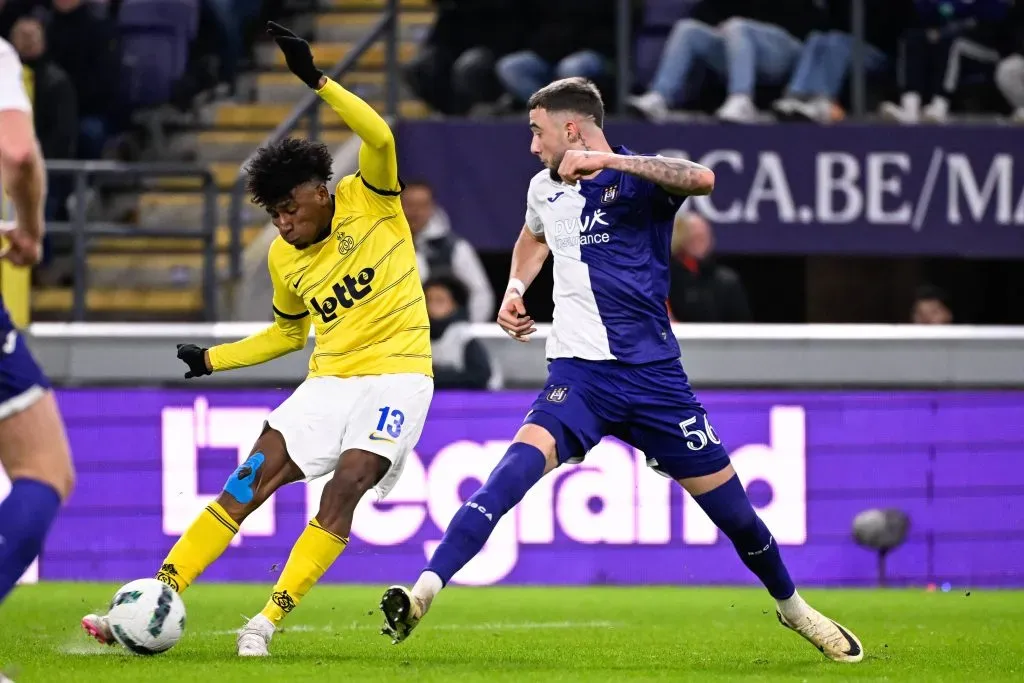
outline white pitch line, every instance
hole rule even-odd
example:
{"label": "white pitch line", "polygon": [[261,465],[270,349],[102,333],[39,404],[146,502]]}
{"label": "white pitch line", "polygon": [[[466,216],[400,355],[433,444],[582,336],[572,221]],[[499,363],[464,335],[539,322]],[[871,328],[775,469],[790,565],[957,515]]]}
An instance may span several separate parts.
{"label": "white pitch line", "polygon": [[101,646],[98,644],[91,646],[87,644],[66,644],[56,648],[61,654],[80,656],[103,656],[121,653],[119,648],[114,648],[106,646]]}
{"label": "white pitch line", "polygon": [[[501,622],[470,624],[434,624],[429,626],[429,630],[458,631],[532,630],[555,629],[592,628],[613,628],[620,625],[614,622],[606,621],[560,621],[556,622]],[[354,622],[347,626],[326,626],[318,627],[307,625],[286,626],[282,630],[286,632],[311,633],[315,632],[326,633],[348,631],[375,630],[379,627],[372,624],[360,622]],[[240,629],[228,630],[202,631],[199,635],[212,636],[236,635]]]}

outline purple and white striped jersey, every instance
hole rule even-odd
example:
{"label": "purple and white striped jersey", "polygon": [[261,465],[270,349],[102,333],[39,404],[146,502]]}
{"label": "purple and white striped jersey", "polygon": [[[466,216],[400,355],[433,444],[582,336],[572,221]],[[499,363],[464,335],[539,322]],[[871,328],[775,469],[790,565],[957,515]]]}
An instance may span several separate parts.
{"label": "purple and white striped jersey", "polygon": [[[546,169],[532,178],[527,197],[526,226],[533,234],[544,238],[554,257],[554,319],[546,350],[547,358],[577,358],[589,360],[615,360],[630,364],[642,364],[680,357],[679,345],[671,331],[666,305],[669,283],[670,247],[674,218],[684,198],[670,194],[655,184],[635,176],[606,168],[592,179],[584,179],[573,185],[553,180]],[[623,147],[615,147],[616,154],[634,154]]]}

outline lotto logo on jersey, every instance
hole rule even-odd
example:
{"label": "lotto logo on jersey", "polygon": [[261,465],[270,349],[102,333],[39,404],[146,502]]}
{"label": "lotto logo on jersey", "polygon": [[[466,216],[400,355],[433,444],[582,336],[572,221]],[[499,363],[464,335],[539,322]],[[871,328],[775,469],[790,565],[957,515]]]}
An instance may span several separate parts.
{"label": "lotto logo on jersey", "polygon": [[610,223],[605,220],[605,211],[598,209],[588,216],[555,221],[554,228],[557,246],[563,248],[568,248],[593,244],[607,243],[611,238],[608,232],[596,232],[599,226],[610,227]]}
{"label": "lotto logo on jersey", "polygon": [[374,268],[364,268],[354,277],[350,275],[345,275],[340,282],[334,283],[332,287],[333,295],[320,302],[315,296],[309,302],[324,322],[334,321],[338,316],[337,308],[351,309],[359,301],[372,291],[371,283],[375,276]]}

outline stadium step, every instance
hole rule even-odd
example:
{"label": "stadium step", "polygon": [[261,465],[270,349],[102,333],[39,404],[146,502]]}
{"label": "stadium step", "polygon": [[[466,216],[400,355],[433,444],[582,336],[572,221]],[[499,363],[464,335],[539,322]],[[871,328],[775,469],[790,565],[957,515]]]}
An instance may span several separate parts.
{"label": "stadium step", "polygon": [[[142,319],[149,320],[169,320],[196,319],[201,315],[204,305],[203,290],[199,287],[192,286],[177,288],[136,288],[114,287],[110,288],[90,287],[86,294],[86,307],[92,320],[109,316],[118,320]],[[71,288],[38,288],[33,291],[31,304],[34,318],[40,320],[66,320],[73,307],[73,292]]]}
{"label": "stadium step", "polygon": [[[190,134],[180,141],[181,144],[195,150],[198,162],[232,162],[238,165],[269,136],[271,130],[222,130],[215,129]],[[346,142],[351,136],[351,132],[344,129],[331,129],[322,132],[320,139],[333,150]]]}
{"label": "stadium step", "polygon": [[[147,251],[143,253],[91,253],[87,256],[88,278],[90,286],[100,289],[112,288],[120,286],[135,289],[172,288],[197,285],[202,282],[204,261],[201,253],[154,253]],[[229,264],[228,254],[222,253],[216,256],[216,273],[226,275]]]}
{"label": "stadium step", "polygon": [[[294,105],[310,90],[290,73],[264,72],[256,76],[255,83],[257,103],[290,103]],[[363,99],[370,101],[384,101],[386,96],[386,74],[381,71],[356,71],[345,75],[341,81],[344,86]],[[412,100],[412,95],[402,82],[399,87],[399,95],[402,100]]]}
{"label": "stadium step", "polygon": [[[90,253],[122,254],[123,253],[132,254],[134,258],[148,261],[150,255],[158,256],[172,252],[179,253],[200,254],[204,247],[202,239],[192,238],[150,237],[141,234],[133,237],[96,237],[90,243]],[[243,247],[248,246],[266,229],[266,223],[243,225],[241,237]],[[215,232],[216,248],[220,251],[226,251],[230,245],[230,226],[220,224]]]}
{"label": "stadium step", "polygon": [[[322,4],[340,10],[359,10],[363,11],[372,10],[380,11],[386,8],[387,4],[387,0],[327,0]],[[412,10],[416,9],[423,10],[432,9],[433,0],[401,0],[399,6],[401,10]]]}
{"label": "stadium step", "polygon": [[[204,211],[204,198],[199,192],[148,192],[139,195],[137,223],[144,227],[161,228],[171,224],[184,224],[201,225]],[[242,203],[242,219],[245,224],[256,223],[265,224],[269,219],[265,211],[249,202],[247,196]],[[228,192],[219,193],[217,200],[218,210],[218,223],[224,224],[228,221],[231,198]]]}
{"label": "stadium step", "polygon": [[[235,182],[239,171],[240,161],[219,161],[207,164],[208,168],[213,175],[218,188],[222,190],[229,190]],[[168,190],[197,189],[201,186],[201,182],[198,178],[181,177],[158,178],[148,183],[146,187]]]}
{"label": "stadium step", "polygon": [[[334,66],[346,56],[357,44],[354,40],[344,42],[318,42],[311,45],[315,63],[320,69],[328,69]],[[256,53],[257,63],[265,68],[269,67],[284,72],[287,68],[284,54],[272,43],[257,46]],[[380,69],[386,65],[386,45],[381,41],[377,41],[356,61],[356,69]],[[398,56],[401,64],[411,60],[417,51],[417,45],[410,41],[402,41],[398,47]]]}
{"label": "stadium step", "polygon": [[[294,102],[284,104],[222,104],[217,107],[215,117],[216,125],[255,128],[267,128],[272,129],[286,119],[294,110]],[[399,108],[400,116],[407,118],[424,118],[430,111],[421,101],[401,101]],[[319,110],[322,130],[345,129],[345,124],[329,107],[323,106]],[[386,107],[382,101],[372,101],[368,103],[380,112]]]}
{"label": "stadium step", "polygon": [[[333,12],[318,15],[315,21],[315,36],[317,41],[328,42],[359,41],[375,25],[380,21],[382,15],[378,12]],[[426,11],[401,12],[399,24],[399,38],[403,41],[410,41],[418,43],[425,37],[431,26],[435,16],[434,12]]]}

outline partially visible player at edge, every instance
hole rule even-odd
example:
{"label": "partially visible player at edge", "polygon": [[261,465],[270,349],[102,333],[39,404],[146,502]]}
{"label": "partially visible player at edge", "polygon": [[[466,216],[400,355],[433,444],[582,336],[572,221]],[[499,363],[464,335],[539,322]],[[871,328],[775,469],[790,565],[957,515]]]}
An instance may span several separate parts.
{"label": "partially visible player at edge", "polygon": [[417,626],[442,588],[480,551],[500,518],[511,510],[542,476],[564,463],[580,462],[605,435],[616,436],[644,452],[653,470],[680,483],[734,545],[744,564],[760,579],[776,602],[778,619],[835,661],[858,662],[864,655],[856,636],[810,607],[796,591],[774,539],[753,508],[721,442],[690,387],[665,308],[673,217],[686,196],[710,194],[715,179],[711,170],[684,159],[637,155],[623,147],[610,148],[602,130],[604,110],[598,89],[582,78],[556,81],[535,93],[528,104],[532,141],[531,150],[547,168],[532,179],[527,196],[526,223],[513,251],[511,276],[497,321],[504,330],[519,341],[528,341],[534,322],[526,313],[522,297],[549,254],[554,253],[554,320],[546,351],[550,362],[546,387],[533,404],[508,451],[482,486],[456,514],[412,591],[397,585],[385,591],[380,605],[385,617],[384,633],[400,643]]}
{"label": "partially visible player at edge", "polygon": [[[0,291],[0,463],[11,482],[10,494],[0,503],[0,603],[4,600],[40,552],[46,536],[64,500],[72,493],[74,473],[64,427],[50,384],[16,329],[6,309]],[[41,257],[44,228],[45,166],[33,126],[31,103],[22,80],[22,65],[12,46],[0,38],[0,212],[0,267],[36,265]],[[13,217],[5,213],[6,197],[14,207]]]}
{"label": "partially visible player at edge", "polygon": [[[206,349],[191,344],[179,345],[178,355],[190,368],[186,378],[258,364],[305,347],[312,318],[316,340],[307,378],[269,417],[248,459],[230,476],[221,494],[204,510],[172,548],[155,576],[181,593],[227,548],[243,521],[281,486],[334,473],[322,493],[319,510],[299,537],[262,612],[249,620],[236,639],[239,656],[265,656],[274,631],[347,546],[355,506],[371,487],[381,499],[394,487],[420,434],[433,392],[429,324],[409,227],[402,211],[393,132],[370,106],[316,69],[308,43],[273,22],[267,27],[286,56],[290,70],[319,94],[360,138],[359,171],[339,180],[333,198],[327,185],[332,158],[324,145],[292,139],[259,151],[248,170],[248,187],[256,202],[268,210],[280,234],[271,245],[268,262],[273,288],[274,325],[247,339]],[[114,641],[106,618],[90,614],[82,620],[86,630],[103,643]]]}

